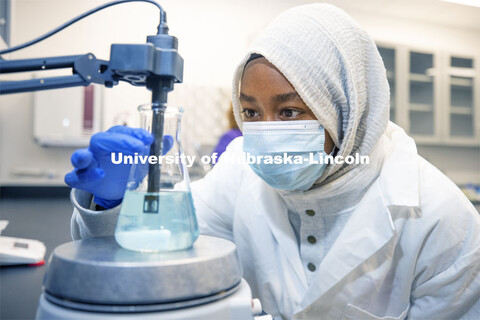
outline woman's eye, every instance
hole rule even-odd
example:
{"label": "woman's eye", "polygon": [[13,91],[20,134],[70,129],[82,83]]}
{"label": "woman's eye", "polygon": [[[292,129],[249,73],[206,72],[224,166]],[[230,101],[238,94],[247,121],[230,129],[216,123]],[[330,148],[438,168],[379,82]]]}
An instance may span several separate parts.
{"label": "woman's eye", "polygon": [[295,118],[302,113],[301,111],[293,109],[286,109],[282,110],[282,115],[288,118]]}
{"label": "woman's eye", "polygon": [[258,116],[258,114],[255,110],[249,109],[245,109],[241,112],[244,113],[245,117],[247,118],[251,118],[257,116]]}

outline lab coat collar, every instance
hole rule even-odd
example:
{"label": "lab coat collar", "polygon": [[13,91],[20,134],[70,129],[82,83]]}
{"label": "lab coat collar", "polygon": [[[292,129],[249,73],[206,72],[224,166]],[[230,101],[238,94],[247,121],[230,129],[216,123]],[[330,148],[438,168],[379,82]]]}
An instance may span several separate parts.
{"label": "lab coat collar", "polygon": [[[389,250],[383,251],[379,250],[394,239],[395,231],[392,219],[389,211],[384,203],[382,193],[377,179],[365,195],[365,196],[355,209],[352,215],[330,250],[318,268],[315,275],[300,304],[300,308],[298,311],[306,309],[310,305],[321,299],[326,294],[339,282],[363,263],[371,256],[381,251],[386,255],[390,254]],[[380,255],[373,262],[380,263],[389,257]]]}
{"label": "lab coat collar", "polygon": [[311,201],[316,202],[321,213],[340,213],[357,205],[375,179],[379,176],[382,166],[384,155],[382,139],[381,137],[369,156],[370,160],[368,164],[358,164],[343,175],[334,180],[306,191],[290,191],[276,190],[288,203]]}
{"label": "lab coat collar", "polygon": [[407,135],[402,128],[390,122],[385,133],[379,140],[370,157],[371,165],[364,167],[357,167],[335,181],[319,188],[306,191],[288,191],[276,190],[283,198],[298,199],[304,199],[321,198],[325,200],[329,198],[343,198],[342,194],[347,195],[348,203],[339,203],[331,205],[330,209],[338,211],[344,208],[351,207],[364,193],[362,189],[366,189],[375,178],[379,177],[382,192],[384,196],[384,201],[387,206],[406,206],[419,207],[419,158],[414,140]]}
{"label": "lab coat collar", "polygon": [[419,165],[419,158],[414,140],[407,135],[404,130],[391,122],[382,140],[385,156],[384,161],[379,178],[384,201],[387,206],[402,206],[419,207],[419,174],[420,170]]}

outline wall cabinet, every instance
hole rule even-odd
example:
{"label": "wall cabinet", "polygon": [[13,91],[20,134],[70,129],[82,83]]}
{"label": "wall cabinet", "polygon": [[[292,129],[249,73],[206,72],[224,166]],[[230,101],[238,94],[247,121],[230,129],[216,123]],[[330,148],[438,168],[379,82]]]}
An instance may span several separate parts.
{"label": "wall cabinet", "polygon": [[404,46],[380,43],[378,47],[387,71],[387,78],[390,86],[391,98],[390,120],[402,126],[419,144],[468,145],[480,145],[480,95],[478,58],[474,56],[469,56],[440,51],[411,48]]}
{"label": "wall cabinet", "polygon": [[[447,78],[449,89],[444,92],[449,95],[445,97],[447,102],[449,102],[448,107],[449,120],[444,124],[449,125],[448,130],[448,137],[452,139],[463,138],[470,138],[475,137],[475,128],[476,129],[474,118],[479,115],[475,111],[474,87],[475,83],[474,58],[465,58],[454,56],[449,57],[449,67],[447,70]],[[479,91],[476,95],[478,100]]]}

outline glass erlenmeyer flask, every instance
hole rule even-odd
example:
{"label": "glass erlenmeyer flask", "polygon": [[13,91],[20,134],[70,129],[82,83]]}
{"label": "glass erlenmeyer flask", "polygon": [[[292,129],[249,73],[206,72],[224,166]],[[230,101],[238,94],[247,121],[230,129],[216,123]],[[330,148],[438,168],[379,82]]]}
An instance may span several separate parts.
{"label": "glass erlenmeyer flask", "polygon": [[156,155],[150,147],[150,156],[139,155],[132,157],[133,162],[115,233],[115,238],[119,245],[127,249],[146,252],[161,251],[172,251],[190,248],[198,237],[198,227],[190,189],[189,177],[180,141],[180,128],[182,109],[169,106],[156,107],[152,108],[152,104],[145,104],[138,107],[140,115],[141,127],[152,133],[152,121],[154,117],[153,126],[157,125],[163,117],[163,156]]}

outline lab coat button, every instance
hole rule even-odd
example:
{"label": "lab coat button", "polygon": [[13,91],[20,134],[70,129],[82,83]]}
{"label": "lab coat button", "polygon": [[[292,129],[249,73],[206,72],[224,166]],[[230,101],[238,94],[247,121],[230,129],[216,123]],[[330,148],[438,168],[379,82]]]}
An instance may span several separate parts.
{"label": "lab coat button", "polygon": [[308,263],[307,268],[308,266],[309,271],[314,272],[316,269],[315,265],[312,263]]}
{"label": "lab coat button", "polygon": [[311,235],[307,237],[307,241],[311,244],[315,244],[317,240],[316,239],[314,236]]}
{"label": "lab coat button", "polygon": [[313,210],[306,210],[306,214],[310,216],[314,216],[315,215],[315,211]]}

